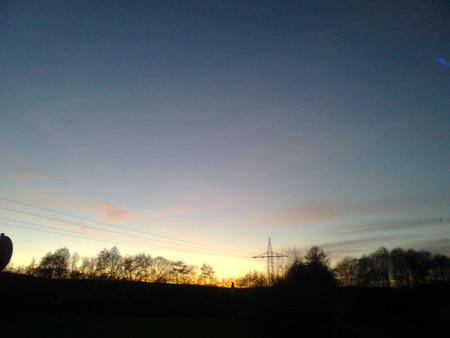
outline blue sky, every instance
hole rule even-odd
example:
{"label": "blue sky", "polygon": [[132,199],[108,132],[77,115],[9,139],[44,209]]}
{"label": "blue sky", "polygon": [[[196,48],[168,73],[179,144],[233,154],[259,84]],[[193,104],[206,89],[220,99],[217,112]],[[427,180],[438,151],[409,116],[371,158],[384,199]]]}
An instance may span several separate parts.
{"label": "blue sky", "polygon": [[[449,206],[449,154],[450,68],[435,58],[450,59],[450,10],[444,1],[391,2],[329,1],[166,1],[162,2],[6,1],[1,5],[0,44],[0,135],[1,229],[15,241],[14,264],[21,265],[63,246],[83,256],[94,255],[103,248],[117,244],[124,255],[142,251],[194,264],[211,263],[221,275],[242,274],[251,269],[264,269],[264,263],[250,259],[265,250],[269,235],[275,249],[321,245],[335,261],[346,255],[358,256],[383,246],[423,249],[450,255]],[[128,243],[113,242],[111,228],[121,232]],[[38,225],[50,226],[49,231],[69,230],[66,236],[42,232]],[[141,232],[168,237],[171,244],[148,240],[161,239]],[[24,212],[64,220],[71,223],[37,217]],[[98,237],[77,238],[75,233]],[[107,227],[106,222],[122,228]]]}

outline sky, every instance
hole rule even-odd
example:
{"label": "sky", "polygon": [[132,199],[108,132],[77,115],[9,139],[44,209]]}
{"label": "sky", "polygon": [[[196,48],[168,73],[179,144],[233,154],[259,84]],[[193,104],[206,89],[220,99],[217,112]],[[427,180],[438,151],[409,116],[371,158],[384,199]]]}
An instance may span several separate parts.
{"label": "sky", "polygon": [[0,229],[14,241],[13,266],[26,265],[63,246],[88,258],[116,244],[123,256],[143,252],[196,265],[212,264],[218,276],[240,276],[251,270],[265,270],[265,261],[251,258],[266,251],[269,236],[275,252],[296,248],[302,250],[318,244],[335,263],[345,256],[361,257],[383,246],[389,249],[400,247],[450,255],[450,174],[449,150],[450,100],[450,7],[447,1],[84,1],[5,1],[0,6]]}

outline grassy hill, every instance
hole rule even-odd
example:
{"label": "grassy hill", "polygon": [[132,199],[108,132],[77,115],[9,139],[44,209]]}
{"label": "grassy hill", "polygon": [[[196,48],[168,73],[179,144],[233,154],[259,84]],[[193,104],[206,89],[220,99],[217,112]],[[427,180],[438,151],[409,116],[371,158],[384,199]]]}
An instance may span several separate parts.
{"label": "grassy hill", "polygon": [[450,336],[447,324],[450,320],[450,285],[437,285],[403,290],[376,288],[340,288],[326,294],[316,295],[300,294],[287,287],[244,289],[235,289],[232,294],[230,289],[204,286],[157,284],[133,282],[53,279],[43,279],[5,273],[0,273],[0,295],[2,336],[84,336],[102,336],[133,337],[140,336],[165,337],[258,337],[302,335],[306,336],[365,337],[401,337],[405,336],[424,337]]}

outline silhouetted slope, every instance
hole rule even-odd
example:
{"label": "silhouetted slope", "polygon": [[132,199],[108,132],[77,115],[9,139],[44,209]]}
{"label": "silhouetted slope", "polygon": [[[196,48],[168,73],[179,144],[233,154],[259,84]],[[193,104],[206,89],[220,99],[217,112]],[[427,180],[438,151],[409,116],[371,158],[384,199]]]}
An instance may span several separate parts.
{"label": "silhouetted slope", "polygon": [[[0,282],[1,326],[8,332],[16,332],[17,327],[33,329],[36,335],[46,335],[51,332],[59,332],[58,336],[64,336],[64,328],[73,327],[69,323],[73,320],[83,327],[78,335],[92,335],[101,334],[100,330],[108,322],[108,327],[105,332],[118,336],[126,329],[128,323],[135,325],[131,335],[140,335],[141,330],[152,330],[153,334],[160,331],[163,336],[205,336],[262,337],[274,335],[283,336],[291,335],[349,337],[383,336],[446,337],[450,332],[447,324],[450,320],[450,285],[434,285],[413,289],[363,288],[337,288],[325,294],[294,293],[285,286],[267,288],[235,289],[232,296],[230,289],[203,286],[156,284],[134,282],[44,279],[1,273]],[[54,331],[50,329],[53,324],[60,329]]]}

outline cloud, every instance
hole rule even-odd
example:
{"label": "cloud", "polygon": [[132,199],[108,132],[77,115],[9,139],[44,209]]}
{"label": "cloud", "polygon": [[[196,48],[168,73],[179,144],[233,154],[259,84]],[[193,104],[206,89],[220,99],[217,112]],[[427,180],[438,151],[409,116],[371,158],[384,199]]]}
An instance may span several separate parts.
{"label": "cloud", "polygon": [[450,256],[450,238],[442,238],[444,239],[424,240],[418,241],[410,243],[410,247],[414,248],[417,250],[425,250],[435,254],[443,254],[449,256]]}
{"label": "cloud", "polygon": [[307,206],[289,207],[270,210],[264,210],[257,213],[250,217],[252,219],[260,224],[272,226],[289,225],[303,225],[335,218],[347,214],[347,212],[344,208],[340,208],[336,206],[314,205]]}
{"label": "cloud", "polygon": [[52,179],[52,177],[42,174],[34,173],[31,173],[27,174],[14,174],[16,175],[7,176],[7,178],[12,179],[35,179],[48,180]]}
{"label": "cloud", "polygon": [[405,240],[401,242],[398,242],[398,237],[394,238],[390,236],[381,235],[373,237],[361,239],[355,239],[336,242],[331,242],[318,245],[327,252],[332,257],[334,262],[336,262],[346,256],[351,255],[355,257],[360,257],[363,255],[368,255],[374,252],[380,247],[384,246],[391,250],[398,247],[405,249],[423,250],[428,251],[434,254],[439,254],[450,255],[450,238],[424,240],[412,241]]}
{"label": "cloud", "polygon": [[386,221],[382,223],[372,223],[364,225],[357,225],[347,226],[336,228],[331,230],[327,230],[327,232],[331,231],[333,233],[337,235],[344,236],[354,234],[365,234],[389,231],[405,230],[405,231],[427,227],[444,226],[448,226],[447,219],[429,218],[423,218],[421,219],[416,219],[398,220]]}
{"label": "cloud", "polygon": [[100,201],[94,201],[94,205],[93,212],[98,211],[102,216],[104,222],[109,223],[115,223],[131,219],[137,215],[129,211],[119,207],[111,203]]}
{"label": "cloud", "polygon": [[[327,203],[314,202],[295,206],[284,207],[275,209],[267,209],[258,211],[249,216],[247,221],[257,222],[259,224],[272,226],[301,225],[308,225],[312,223],[337,220],[344,217],[365,216],[390,216],[421,208],[426,209],[430,207],[443,207],[448,204],[448,197],[437,194],[423,194],[419,195],[412,195],[401,198],[389,198],[357,204],[333,202]],[[384,222],[381,224],[374,224],[373,227],[378,227],[382,230],[396,226],[407,228],[413,226],[422,226],[439,222],[444,215],[437,215],[436,218],[429,218],[411,221],[407,220],[402,221],[397,224]],[[369,231],[359,226],[353,227],[351,226],[346,228],[360,232]],[[342,231],[342,228],[335,230]]]}
{"label": "cloud", "polygon": [[[91,212],[100,216],[102,222],[109,223],[117,223],[125,221],[136,218],[137,216],[136,214],[124,208],[118,206],[112,203],[103,201],[86,199],[75,198],[71,198],[65,201],[65,208],[72,210],[75,210]],[[69,205],[66,203],[70,201]]]}
{"label": "cloud", "polygon": [[[68,213],[75,215],[79,212],[85,212],[92,213],[100,217],[100,222],[111,223],[117,223],[136,218],[138,215],[135,213],[115,204],[105,201],[73,196],[70,196],[52,191],[47,191],[40,188],[39,192],[34,191],[22,194],[22,199],[18,199],[22,202],[27,203],[49,209],[60,209],[67,210]],[[87,217],[84,214],[83,217]]]}
{"label": "cloud", "polygon": [[392,239],[392,236],[384,235],[377,236],[368,238],[355,239],[335,242],[325,243],[320,245],[321,248],[332,251],[334,253],[343,253],[356,252],[360,252],[367,248],[367,243],[376,245],[378,243],[386,241]]}

